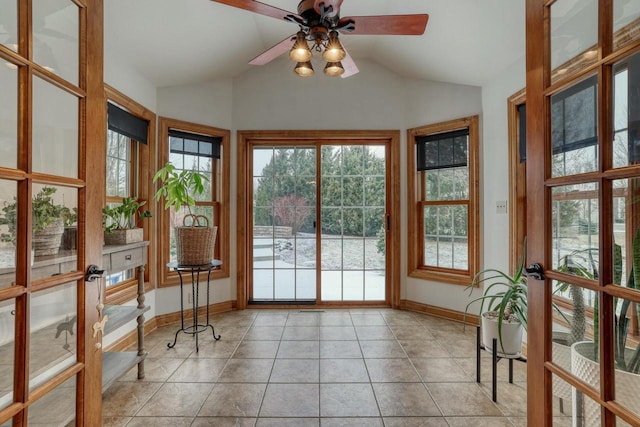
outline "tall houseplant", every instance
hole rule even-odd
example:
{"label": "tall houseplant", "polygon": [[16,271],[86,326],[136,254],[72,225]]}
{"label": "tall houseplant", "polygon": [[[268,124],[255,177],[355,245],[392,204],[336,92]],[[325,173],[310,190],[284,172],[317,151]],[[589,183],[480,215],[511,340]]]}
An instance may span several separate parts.
{"label": "tall houseplant", "polygon": [[[153,178],[154,183],[159,181],[160,185],[155,195],[156,200],[164,199],[164,209],[172,208],[177,213],[182,207],[186,207],[188,214],[184,216],[182,226],[174,226],[176,243],[177,261],[179,265],[200,265],[210,263],[213,255],[213,246],[217,232],[217,227],[210,227],[208,218],[203,215],[195,215],[190,208],[196,204],[196,196],[205,193],[205,183],[209,181],[206,175],[196,170],[178,170],[172,163],[168,162],[160,169],[156,173]],[[186,223],[191,219],[191,224]]]}
{"label": "tall houseplant", "polygon": [[[640,311],[640,305],[625,299],[614,298],[613,330],[614,336],[614,364],[616,371],[616,400],[635,412],[640,412],[640,402],[637,398],[640,393],[640,343],[629,340],[629,327],[632,316],[637,316]],[[599,389],[599,375],[600,371],[599,358],[599,309],[596,298],[594,307],[593,340],[574,343],[571,348],[571,369],[574,374],[597,389]],[[631,267],[627,282],[624,286],[636,290],[640,289],[640,227],[636,231],[632,244]],[[600,419],[599,406],[589,399],[582,399],[583,405],[583,413],[573,415],[585,417],[587,423],[595,423]],[[621,286],[622,252],[619,245],[614,245],[614,284]],[[635,309],[630,311],[633,304]]]}
{"label": "tall houseplant", "polygon": [[[526,257],[526,239],[525,248],[519,261],[514,274],[510,275],[497,269],[490,268],[480,271],[475,275],[471,284],[466,288],[471,296],[472,289],[484,283],[487,283],[481,296],[470,301],[465,308],[465,316],[472,304],[480,302],[479,313],[481,317],[482,325],[483,343],[487,349],[492,350],[493,338],[497,338],[500,346],[498,353],[504,356],[516,356],[520,354],[523,328],[526,331],[527,321],[527,278],[524,274],[524,264]],[[489,311],[484,311],[485,303]]]}

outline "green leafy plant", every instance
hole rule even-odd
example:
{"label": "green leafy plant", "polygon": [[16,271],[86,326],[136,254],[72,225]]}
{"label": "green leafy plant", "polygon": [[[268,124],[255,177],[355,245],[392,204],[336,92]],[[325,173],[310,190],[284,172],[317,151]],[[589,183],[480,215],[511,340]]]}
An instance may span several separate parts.
{"label": "green leafy plant", "polygon": [[[63,205],[54,203],[53,196],[58,189],[54,187],[43,187],[32,199],[32,228],[33,232],[44,230],[48,226],[58,220],[62,219],[63,213],[71,211]],[[13,203],[6,203],[2,209],[2,216],[0,216],[0,225],[8,225],[8,233],[2,233],[0,236],[0,241],[15,243],[17,218],[17,203],[14,197]]]}
{"label": "green leafy plant", "polygon": [[[564,282],[558,282],[554,294],[559,292],[568,293],[572,301],[572,311],[569,332],[560,344],[570,346],[576,342],[584,340],[586,329],[586,315],[584,299],[584,292],[582,287]],[[558,271],[571,274],[580,277],[596,280],[598,279],[598,270],[597,263],[594,257],[594,253],[597,253],[597,249],[592,248],[588,248],[574,251],[562,257],[557,268]],[[619,253],[620,247],[616,244]],[[621,268],[621,258],[620,263],[618,270]]]}
{"label": "green leafy plant", "polygon": [[[629,343],[629,327],[633,313],[629,313],[630,309],[634,303],[636,313],[640,313],[640,304],[623,299],[621,303],[617,296],[614,300],[614,307],[620,306],[620,310],[614,314],[614,360],[616,369],[633,373],[640,373],[640,342],[634,346]],[[589,248],[573,252],[565,257],[558,270],[571,273],[581,277],[598,279],[598,269],[593,256],[599,249]],[[582,299],[582,287],[561,282],[557,290],[569,290],[574,305],[573,320],[571,330],[571,343],[581,340],[580,331],[584,335],[585,314]],[[634,236],[632,246],[632,263],[628,280],[624,287],[635,289],[640,289],[640,227]],[[593,310],[593,360],[599,361],[599,301],[595,298]],[[622,275],[622,247],[615,243],[613,257],[613,283],[621,287]]]}
{"label": "green leafy plant", "polygon": [[497,269],[486,269],[479,272],[475,275],[471,284],[466,288],[469,292],[470,297],[473,289],[483,283],[490,282],[484,289],[483,295],[472,300],[468,303],[465,309],[465,318],[470,306],[477,302],[481,302],[479,310],[479,315],[483,314],[486,303],[489,311],[494,311],[498,313],[497,319],[498,323],[498,336],[502,347],[502,331],[504,322],[516,320],[522,324],[525,330],[527,329],[527,278],[524,274],[524,265],[526,257],[526,240],[525,238],[524,249],[521,257],[519,260],[514,274],[510,275]]}
{"label": "green leafy plant", "polygon": [[77,207],[73,207],[72,210],[65,206],[62,211],[61,215],[65,227],[69,227],[72,226],[77,223],[78,215],[78,211]]}
{"label": "green leafy plant", "polygon": [[[630,316],[637,315],[640,311],[640,304],[634,303],[627,299],[623,299],[620,305],[620,313],[615,312],[615,308],[618,306],[619,298],[614,298],[614,360],[616,369],[637,374],[640,373],[640,343],[636,343],[635,349],[628,344],[629,331],[629,327],[631,320]],[[629,278],[625,286],[631,289],[640,289],[640,228],[638,228],[633,239],[632,246],[632,265],[629,274]],[[615,245],[614,258],[614,283],[621,286],[622,253],[619,245]],[[594,350],[595,360],[598,360],[599,336],[598,306],[596,299],[596,304],[594,308]],[[636,309],[629,313],[629,309],[633,303]]]}
{"label": "green leafy plant", "polygon": [[[114,206],[108,206],[102,209],[103,219],[103,225],[106,232],[110,233],[114,230],[121,229],[128,229],[135,228],[141,219],[148,218],[152,216],[150,211],[146,210],[140,212],[140,208],[146,205],[146,201],[139,201],[133,197],[124,197],[121,204]],[[136,215],[138,215],[138,221],[136,221]]]}
{"label": "green leafy plant", "polygon": [[205,190],[204,183],[209,181],[207,176],[196,170],[183,170],[178,172],[173,164],[169,162],[156,172],[153,178],[154,184],[159,180],[161,184],[155,195],[157,201],[164,197],[165,202],[164,206],[166,210],[173,207],[176,212],[183,206],[186,206],[191,215],[191,206],[195,205],[195,195],[203,194]]}

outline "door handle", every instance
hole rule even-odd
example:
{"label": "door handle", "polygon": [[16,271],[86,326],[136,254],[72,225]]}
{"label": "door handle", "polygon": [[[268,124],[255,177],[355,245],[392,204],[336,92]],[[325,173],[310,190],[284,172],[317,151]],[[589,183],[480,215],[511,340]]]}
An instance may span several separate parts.
{"label": "door handle", "polygon": [[542,267],[539,263],[535,263],[524,269],[524,275],[531,278],[538,280],[544,280],[545,278]]}
{"label": "door handle", "polygon": [[101,270],[97,265],[91,265],[89,266],[85,276],[85,281],[89,282],[93,282],[97,279],[104,277],[106,274],[105,270]]}

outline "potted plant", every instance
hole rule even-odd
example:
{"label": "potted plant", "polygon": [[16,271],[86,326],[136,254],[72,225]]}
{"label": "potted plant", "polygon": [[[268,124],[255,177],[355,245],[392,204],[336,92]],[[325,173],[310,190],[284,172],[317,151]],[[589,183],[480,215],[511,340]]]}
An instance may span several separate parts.
{"label": "potted plant", "polygon": [[[625,299],[614,298],[614,356],[616,388],[616,400],[634,412],[640,412],[640,401],[636,398],[640,393],[640,342],[628,340],[631,317],[640,312],[640,305]],[[594,307],[593,340],[577,342],[571,346],[571,371],[578,377],[598,390],[600,385],[599,344],[599,324],[598,320],[599,310],[596,298]],[[629,278],[624,286],[633,289],[640,289],[640,227],[636,232],[632,244],[632,257]],[[600,407],[590,399],[580,399],[576,393],[573,400],[582,402],[582,409],[576,405],[574,416],[584,416],[586,425],[600,421]],[[622,253],[620,246],[614,245],[614,281],[615,285],[621,285]],[[630,312],[633,303],[634,307]]]}
{"label": "potted plant", "polygon": [[[146,201],[139,201],[133,197],[126,197],[122,199],[122,203],[114,206],[108,206],[102,209],[105,245],[120,245],[143,241],[143,229],[137,226],[140,220],[151,217],[151,213],[147,210],[142,211],[139,209],[146,204]],[[136,215],[139,217],[136,222]]]}
{"label": "potted plant", "polygon": [[174,226],[176,244],[177,260],[178,265],[200,265],[210,263],[213,256],[213,246],[217,232],[217,226],[210,227],[208,218],[203,215],[195,215],[191,210],[191,206],[195,205],[196,200],[195,196],[203,194],[205,190],[204,183],[209,180],[206,175],[196,170],[177,170],[173,164],[169,162],[156,172],[153,178],[154,183],[159,181],[161,185],[155,195],[156,200],[165,199],[164,209],[172,208],[177,214],[183,206],[187,208],[188,214],[183,217],[182,224]]}
{"label": "potted plant", "polygon": [[[53,195],[58,189],[54,187],[43,187],[32,199],[32,247],[35,257],[50,255],[56,255],[59,251],[64,230],[64,225],[62,215],[68,209],[63,205],[54,203]],[[2,215],[0,218],[0,225],[6,225],[9,231],[0,235],[0,240],[15,244],[16,235],[17,213],[17,204],[15,200],[11,203],[6,203],[2,210]]]}
{"label": "potted plant", "polygon": [[[527,279],[524,273],[524,265],[526,254],[526,244],[513,276],[496,269],[486,269],[479,272],[475,275],[471,284],[466,288],[471,296],[472,289],[483,283],[487,283],[481,296],[470,301],[465,308],[465,316],[472,304],[480,302],[479,314],[481,318],[482,339],[485,349],[492,351],[493,339],[496,338],[499,345],[497,352],[500,357],[519,357],[521,353],[522,336],[527,324]],[[485,303],[489,311],[484,311]]]}
{"label": "potted plant", "polygon": [[62,250],[75,250],[77,247],[77,225],[78,211],[77,207],[70,209],[65,206],[61,214],[63,220],[64,230],[62,238]]}
{"label": "potted plant", "polygon": [[[553,294],[561,292],[567,294],[572,302],[570,320],[560,312],[565,322],[569,324],[568,330],[554,330],[552,334],[552,361],[567,371],[571,371],[571,346],[575,343],[585,340],[586,326],[586,312],[583,287],[559,281]],[[598,276],[598,268],[594,255],[599,251],[595,248],[588,248],[574,251],[561,258],[557,270],[577,276],[597,280]],[[553,382],[553,394],[560,399],[562,413],[564,407],[563,401],[571,399],[572,393],[572,388],[569,384],[554,377]],[[621,249],[619,245],[615,245],[616,272],[620,275],[621,263]]]}

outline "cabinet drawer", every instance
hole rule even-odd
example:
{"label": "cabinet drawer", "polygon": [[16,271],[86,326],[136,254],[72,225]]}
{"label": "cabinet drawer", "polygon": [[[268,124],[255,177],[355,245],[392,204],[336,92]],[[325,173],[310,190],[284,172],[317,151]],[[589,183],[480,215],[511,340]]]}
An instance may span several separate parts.
{"label": "cabinet drawer", "polygon": [[136,248],[115,252],[110,254],[111,259],[110,262],[112,272],[115,272],[133,268],[146,263],[146,247],[142,247],[140,248]]}

